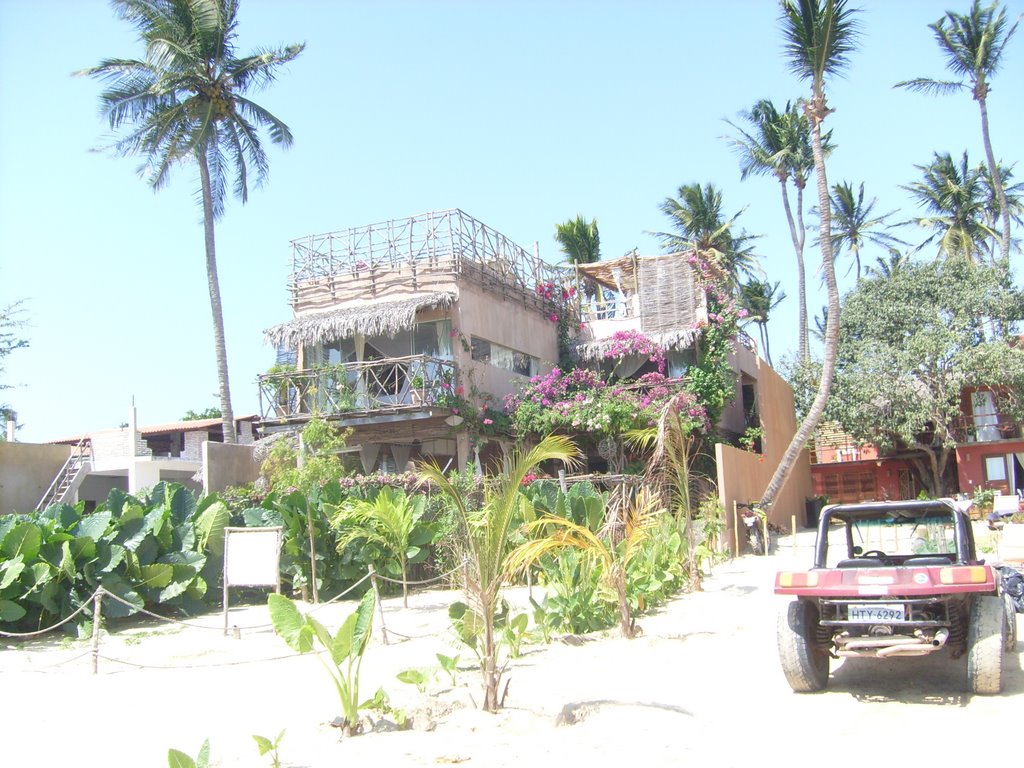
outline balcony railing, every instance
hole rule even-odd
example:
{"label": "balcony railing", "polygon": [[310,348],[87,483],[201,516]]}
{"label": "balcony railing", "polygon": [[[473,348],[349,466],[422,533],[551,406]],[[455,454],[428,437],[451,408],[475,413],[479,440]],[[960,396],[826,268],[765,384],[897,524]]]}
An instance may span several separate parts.
{"label": "balcony railing", "polygon": [[411,410],[431,405],[445,406],[454,396],[455,367],[452,361],[424,355],[420,355],[334,365],[305,370],[265,374],[259,377],[261,418],[268,422],[295,420],[313,415],[329,416],[386,411]]}
{"label": "balcony railing", "polygon": [[955,434],[965,442],[983,442],[1021,438],[1021,424],[1013,418],[1005,414],[993,413],[978,413],[962,416],[957,425]]}

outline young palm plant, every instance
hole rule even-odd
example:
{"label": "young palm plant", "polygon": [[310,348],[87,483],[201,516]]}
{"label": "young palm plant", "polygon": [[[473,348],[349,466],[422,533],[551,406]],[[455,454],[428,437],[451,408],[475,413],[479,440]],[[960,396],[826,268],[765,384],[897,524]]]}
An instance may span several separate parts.
{"label": "young palm plant", "polygon": [[609,531],[608,535],[602,536],[586,527],[570,520],[552,515],[547,515],[526,525],[526,530],[533,538],[516,548],[509,557],[509,567],[515,572],[523,572],[545,555],[567,548],[576,549],[601,562],[604,581],[615,593],[618,605],[621,635],[629,639],[636,635],[627,593],[627,577],[629,564],[652,533],[663,510],[656,496],[642,488],[631,505],[626,508],[624,524],[621,531]]}
{"label": "young palm plant", "polygon": [[692,469],[694,439],[693,432],[695,425],[687,410],[684,395],[680,394],[670,399],[662,409],[656,427],[629,432],[626,439],[631,445],[642,450],[654,450],[649,471],[652,480],[665,489],[669,498],[669,510],[673,515],[686,543],[686,564],[690,590],[701,591],[702,583],[696,529],[694,523],[696,505],[693,500],[695,479]]}
{"label": "young palm plant", "polygon": [[495,629],[495,616],[499,609],[501,587],[509,574],[510,538],[515,520],[522,506],[530,503],[519,489],[528,473],[544,461],[560,461],[571,467],[577,464],[578,451],[570,439],[563,436],[549,435],[529,449],[517,449],[512,453],[506,472],[486,479],[482,504],[475,509],[467,497],[454,486],[436,463],[426,463],[418,469],[422,481],[436,484],[448,497],[455,508],[462,527],[462,543],[467,561],[465,572],[465,591],[474,619],[479,625],[479,649],[484,690],[483,710],[494,713],[500,706],[498,692],[504,668],[499,662]]}
{"label": "young palm plant", "polygon": [[261,89],[273,81],[278,69],[301,54],[304,44],[262,50],[240,58],[235,55],[239,0],[112,0],[115,13],[135,27],[145,48],[145,59],[108,59],[77,74],[96,77],[109,84],[100,97],[102,110],[113,131],[126,130],[109,148],[116,156],[141,156],[144,164],[138,169],[155,191],[167,182],[173,166],[195,163],[199,170],[205,241],[207,281],[211,305],[224,442],[236,442],[230,395],[223,317],[216,260],[214,223],[223,213],[228,175],[234,175],[234,193],[245,203],[251,174],[260,186],[268,174],[268,161],[260,139],[260,129],[266,129],[272,142],[287,147],[293,140],[287,125],[246,96],[249,91]]}
{"label": "young palm plant", "polygon": [[353,500],[339,506],[327,505],[333,527],[340,531],[337,540],[337,551],[342,552],[349,544],[360,540],[377,544],[387,550],[398,560],[401,572],[404,607],[408,607],[408,569],[409,559],[419,554],[419,547],[413,540],[413,532],[424,513],[426,500],[422,495],[408,497],[403,490],[383,487],[373,500]]}

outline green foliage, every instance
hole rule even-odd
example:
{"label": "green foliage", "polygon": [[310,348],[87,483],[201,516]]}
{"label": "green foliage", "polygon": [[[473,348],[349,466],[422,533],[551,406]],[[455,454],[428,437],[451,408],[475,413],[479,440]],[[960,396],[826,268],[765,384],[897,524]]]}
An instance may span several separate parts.
{"label": "green foliage", "polygon": [[[403,490],[384,486],[372,497],[365,500],[351,497],[340,506],[325,503],[325,510],[338,534],[336,549],[340,552],[351,546],[361,545],[365,548],[381,549],[391,558],[384,561],[384,572],[402,578],[404,604],[407,608],[407,586],[408,566],[426,559],[428,545],[434,542],[434,526],[420,523],[426,507],[426,497],[422,495],[409,497]],[[397,561],[397,573],[387,567]],[[376,552],[372,552],[370,562],[377,562]]]}
{"label": "green foliage", "polygon": [[203,420],[207,419],[220,418],[222,414],[220,409],[215,407],[210,407],[198,412],[189,409],[181,420],[184,421]]}
{"label": "green foliage", "polygon": [[991,392],[998,412],[1019,422],[1024,416],[1024,351],[1008,330],[1024,316],[1024,294],[1005,279],[1005,273],[997,268],[972,264],[963,259],[908,264],[888,276],[876,275],[864,279],[845,297],[835,382],[826,417],[837,422],[857,440],[873,443],[882,449],[917,448],[930,458],[930,470],[923,475],[933,495],[943,495],[942,470],[955,444],[968,438],[961,421],[961,395],[969,387]]}
{"label": "green foliage", "polygon": [[278,752],[279,746],[286,732],[283,729],[273,741],[268,738],[260,735],[253,735],[259,751],[260,756],[270,754],[272,768],[280,768],[281,764]]}
{"label": "green foliage", "polygon": [[195,760],[187,754],[173,748],[168,750],[168,764],[169,768],[208,768],[210,750],[209,741],[207,738],[204,742]]}
{"label": "green foliage", "polygon": [[[28,346],[29,341],[21,337],[19,330],[25,326],[26,322],[22,315],[22,302],[19,301],[0,308],[0,374],[4,373],[4,359],[14,351]],[[12,412],[10,408],[4,404],[0,402],[0,423],[5,422]],[[6,434],[5,430],[0,430],[0,440],[6,440]],[[0,383],[0,390],[9,389],[10,385]]]}
{"label": "green foliage", "polygon": [[[93,513],[83,514],[83,505],[55,505],[32,515],[10,515],[0,520],[0,622],[26,629],[49,625],[71,614],[101,586],[128,604],[107,598],[102,605],[106,617],[124,617],[146,606],[160,605],[190,611],[201,610],[209,584],[220,576],[224,529],[230,519],[226,507],[211,495],[198,503],[191,491],[177,484],[160,482],[144,496],[135,497],[116,489]],[[77,619],[81,628],[88,619],[87,615]]]}
{"label": "green foliage", "polygon": [[601,566],[593,555],[576,549],[566,549],[556,557],[546,557],[541,560],[543,579],[548,591],[541,604],[534,604],[537,609],[536,622],[546,634],[555,631],[583,634],[615,626],[617,618],[613,594],[603,584],[601,577]]}
{"label": "green foliage", "polygon": [[290,436],[285,436],[275,441],[261,467],[261,471],[273,490],[297,488],[310,495],[329,485],[335,485],[346,473],[338,453],[344,448],[350,431],[342,429],[320,417],[314,416],[303,427],[300,433],[303,452],[299,455],[299,441]]}
{"label": "green foliage", "polygon": [[357,608],[333,635],[318,621],[309,614],[303,615],[294,602],[282,595],[271,594],[268,599],[268,606],[275,631],[291,648],[301,654],[311,652],[317,642],[325,649],[329,663],[321,653],[315,654],[329,675],[338,694],[342,712],[342,725],[345,735],[352,735],[358,731],[359,711],[372,706],[376,701],[359,702],[359,677],[363,656],[369,641],[376,602],[372,590],[365,593]]}

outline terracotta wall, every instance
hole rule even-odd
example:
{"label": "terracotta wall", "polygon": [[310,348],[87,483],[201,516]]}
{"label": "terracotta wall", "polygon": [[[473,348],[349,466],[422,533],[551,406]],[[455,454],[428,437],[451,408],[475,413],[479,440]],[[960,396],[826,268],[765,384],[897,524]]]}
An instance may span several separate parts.
{"label": "terracotta wall", "polygon": [[[716,445],[717,480],[720,500],[725,508],[727,528],[726,541],[729,548],[733,548],[733,501],[748,502],[760,499],[797,428],[792,393],[787,383],[763,361],[758,358],[756,367],[758,408],[765,435],[763,441],[763,455],[756,454],[723,444]],[[812,495],[809,455],[806,450],[801,453],[793,470],[770,512],[770,522],[786,530],[790,529],[792,516],[796,516],[797,526],[802,527],[805,521],[805,503]]]}

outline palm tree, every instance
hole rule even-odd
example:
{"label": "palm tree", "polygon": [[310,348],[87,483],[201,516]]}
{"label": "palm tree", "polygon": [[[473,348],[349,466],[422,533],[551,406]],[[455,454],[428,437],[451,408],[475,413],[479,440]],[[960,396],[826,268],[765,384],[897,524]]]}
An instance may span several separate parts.
{"label": "palm tree", "polygon": [[474,508],[469,498],[455,487],[436,463],[421,465],[419,473],[423,481],[436,484],[454,505],[461,525],[462,543],[466,555],[465,588],[476,628],[476,649],[480,657],[484,689],[484,710],[495,713],[501,704],[497,695],[504,666],[498,663],[495,617],[500,601],[500,590],[510,571],[509,559],[512,524],[526,499],[519,490],[527,474],[542,462],[557,460],[571,466],[577,462],[578,451],[569,438],[550,434],[528,450],[518,448],[510,455],[506,471],[489,479],[485,485],[483,503],[479,508]]}
{"label": "palm tree", "polygon": [[600,261],[600,238],[596,218],[588,222],[579,214],[575,219],[571,219],[561,224],[556,225],[555,240],[559,243],[560,249],[571,264],[587,264]]}
{"label": "palm tree", "polygon": [[876,266],[869,265],[865,267],[865,272],[866,276],[887,279],[893,276],[905,266],[910,263],[910,256],[895,248],[890,249],[886,258],[880,256],[876,258]]}
{"label": "palm tree", "polygon": [[[1012,169],[999,164],[999,176],[1002,183],[1001,187],[1012,222],[1020,226],[1024,223],[1024,201],[1021,196],[1024,191],[1024,183],[1011,183],[1013,175]],[[1001,208],[996,187],[987,168],[983,168],[982,178],[986,199],[986,223],[989,228],[995,231],[998,227],[1001,216]],[[1011,248],[1018,244],[1016,239],[1011,237]],[[995,251],[994,243],[991,251]]]}
{"label": "palm tree", "polygon": [[[803,213],[803,194],[809,174],[814,167],[809,121],[797,104],[788,102],[781,113],[770,100],[763,99],[755,103],[751,111],[740,114],[752,126],[749,132],[728,121],[730,125],[739,131],[741,137],[729,140],[740,157],[741,180],[753,175],[774,175],[780,184],[782,198],[798,268],[799,333],[799,356],[805,360],[809,355],[806,289],[806,273],[804,262],[805,227]],[[796,210],[795,215],[790,204],[788,188],[791,180],[796,190]],[[824,153],[830,153],[829,134],[822,136]]]}
{"label": "palm tree", "polygon": [[881,229],[886,226],[886,221],[895,211],[873,216],[877,198],[873,198],[866,204],[864,198],[864,183],[860,184],[856,194],[850,182],[843,182],[833,185],[831,194],[832,216],[832,246],[836,257],[845,247],[854,258],[857,282],[861,277],[861,264],[860,253],[866,242],[888,249],[907,243]]}
{"label": "palm tree", "polygon": [[526,533],[532,536],[546,531],[547,535],[533,538],[516,548],[509,557],[509,564],[513,572],[524,572],[546,554],[555,553],[565,548],[577,549],[595,558],[601,563],[603,577],[616,595],[619,610],[620,630],[623,637],[633,638],[636,634],[627,593],[627,573],[630,562],[641,550],[642,544],[650,537],[663,510],[659,506],[656,498],[645,489],[641,489],[633,503],[625,511],[624,528],[618,541],[609,536],[603,537],[584,526],[567,519],[551,515],[547,515],[526,525]]}
{"label": "palm tree", "polygon": [[900,82],[895,86],[928,93],[942,94],[969,89],[980,110],[982,135],[988,168],[998,200],[1002,223],[1002,231],[999,239],[1001,259],[1008,264],[1010,243],[1010,212],[999,167],[992,149],[987,108],[987,98],[990,90],[989,81],[998,71],[1005,47],[1016,31],[1019,21],[1008,28],[1005,7],[997,11],[998,3],[983,7],[978,0],[973,0],[971,7],[966,15],[950,12],[929,26],[946,58],[947,68],[959,77],[969,81],[941,81],[928,78],[921,78]]}
{"label": "palm tree", "polygon": [[145,48],[145,59],[109,59],[79,73],[99,78],[109,84],[100,96],[102,110],[113,130],[123,129],[125,133],[108,148],[117,156],[142,156],[143,163],[139,170],[155,191],[167,183],[172,166],[194,162],[198,166],[204,225],[207,280],[212,311],[220,403],[225,442],[235,443],[223,319],[216,260],[214,221],[223,214],[228,175],[234,175],[233,192],[245,203],[251,172],[260,186],[268,174],[268,161],[260,139],[260,129],[267,129],[272,143],[289,146],[293,137],[285,124],[244,95],[272,83],[278,68],[300,55],[303,44],[256,52],[238,59],[235,53],[238,0],[112,0],[116,14],[134,26]]}
{"label": "palm tree", "polygon": [[399,562],[401,574],[404,607],[408,607],[408,586],[407,577],[409,558],[419,554],[419,546],[412,540],[414,531],[425,510],[426,497],[421,495],[410,497],[401,489],[382,487],[373,500],[353,500],[338,507],[327,505],[333,527],[339,530],[336,547],[339,554],[351,543],[360,540],[379,545],[391,553]]}
{"label": "palm tree", "polygon": [[976,263],[989,252],[989,239],[999,235],[987,224],[989,199],[984,176],[984,167],[980,165],[971,166],[966,150],[958,163],[947,153],[935,153],[931,164],[914,166],[923,174],[922,180],[902,187],[926,210],[927,215],[912,219],[913,223],[933,232],[920,247],[938,239],[938,254],[948,258],[962,256]]}
{"label": "palm tree", "polygon": [[821,124],[832,110],[827,106],[825,88],[827,78],[842,72],[847,65],[849,55],[856,50],[859,26],[855,15],[858,11],[849,7],[846,0],[782,0],[781,21],[786,42],[785,50],[791,70],[802,79],[811,83],[811,97],[803,106],[811,126],[820,219],[819,233],[822,269],[825,275],[828,315],[823,351],[821,380],[813,402],[786,450],[762,497],[761,506],[768,511],[788,478],[799,456],[823,415],[834,375],[839,329],[839,294],[835,275],[831,231],[831,210],[822,139]]}
{"label": "palm tree", "polygon": [[723,202],[722,193],[711,183],[704,185],[698,183],[679,186],[677,198],[666,198],[659,209],[670,218],[676,233],[652,233],[661,239],[664,249],[669,252],[696,250],[706,253],[728,278],[731,289],[735,291],[743,275],[752,276],[760,271],[751,243],[756,237],[743,232],[735,235],[733,227],[743,210],[726,220],[722,212]]}
{"label": "palm tree", "polygon": [[756,279],[752,279],[741,285],[740,291],[740,303],[748,313],[746,321],[755,323],[758,327],[760,337],[765,354],[765,358],[770,366],[774,367],[771,358],[767,325],[770,314],[786,298],[786,294],[779,290],[781,282],[777,281],[773,284],[768,281]]}

